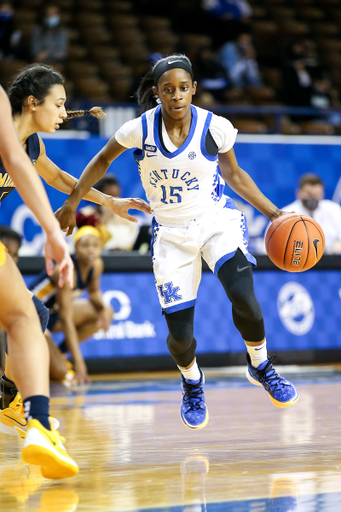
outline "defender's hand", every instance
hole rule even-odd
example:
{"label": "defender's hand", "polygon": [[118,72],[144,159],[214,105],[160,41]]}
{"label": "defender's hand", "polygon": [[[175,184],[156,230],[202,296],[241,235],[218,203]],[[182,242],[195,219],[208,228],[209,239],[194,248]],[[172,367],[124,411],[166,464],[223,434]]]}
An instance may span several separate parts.
{"label": "defender's hand", "polygon": [[76,225],[75,210],[66,203],[55,212],[55,216],[59,222],[61,230],[65,232],[67,237],[71,235]]}
{"label": "defender's hand", "polygon": [[116,214],[121,217],[133,222],[136,223],[138,222],[136,218],[128,214],[128,209],[136,209],[144,212],[148,214],[152,213],[151,207],[143,200],[139,198],[118,198],[110,197],[108,204],[104,205],[111,210]]}

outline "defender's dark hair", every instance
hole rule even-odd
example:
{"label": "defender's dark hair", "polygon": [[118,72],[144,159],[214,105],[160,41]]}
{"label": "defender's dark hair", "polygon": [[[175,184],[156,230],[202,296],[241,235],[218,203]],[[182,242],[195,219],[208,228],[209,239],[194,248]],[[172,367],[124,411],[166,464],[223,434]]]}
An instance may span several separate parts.
{"label": "defender's dark hair", "polygon": [[163,58],[154,63],[152,67],[142,79],[135,95],[139,104],[141,108],[140,111],[142,113],[157,106],[157,102],[152,89],[153,86],[157,86],[154,81],[154,69],[162,62],[166,62],[169,58],[176,59],[186,60],[191,67],[191,63],[187,56],[180,54],[173,54]]}
{"label": "defender's dark hair", "polygon": [[[46,97],[49,93],[52,87],[57,84],[64,85],[65,81],[63,76],[51,66],[40,64],[34,64],[26,67],[15,77],[8,91],[8,94],[12,109],[12,115],[21,113],[26,98],[32,95],[38,101],[38,105],[43,104]],[[67,111],[67,116],[66,120],[86,115],[90,115],[100,119],[104,118],[106,114],[103,111],[101,107],[93,107],[88,110]]]}
{"label": "defender's dark hair", "polygon": [[120,186],[119,182],[115,175],[111,173],[107,173],[104,177],[99,180],[94,186],[96,189],[103,193],[104,189],[109,185],[110,186],[111,185]]}
{"label": "defender's dark hair", "polygon": [[9,227],[5,225],[0,225],[0,240],[8,239],[16,241],[21,247],[22,239],[22,238],[19,233]]}
{"label": "defender's dark hair", "polygon": [[12,114],[14,115],[22,112],[24,102],[27,97],[32,95],[38,102],[38,104],[42,104],[49,93],[53,85],[58,84],[64,85],[65,80],[63,76],[51,66],[40,64],[34,64],[24,68],[14,79],[8,91],[9,98],[12,108]]}

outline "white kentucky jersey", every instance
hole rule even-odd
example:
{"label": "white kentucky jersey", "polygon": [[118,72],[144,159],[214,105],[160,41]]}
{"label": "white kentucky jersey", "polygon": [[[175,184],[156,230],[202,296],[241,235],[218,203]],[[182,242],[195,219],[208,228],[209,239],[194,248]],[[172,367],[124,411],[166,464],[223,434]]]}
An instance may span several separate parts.
{"label": "white kentucky jersey", "polygon": [[[140,177],[157,222],[166,225],[183,225],[196,218],[200,218],[222,199],[225,183],[219,174],[218,161],[218,153],[223,147],[225,152],[233,147],[237,132],[230,122],[203,109],[191,105],[192,118],[189,133],[181,147],[177,148],[172,144],[166,132],[161,113],[161,105],[146,112],[140,118],[125,124],[115,135],[118,142],[127,147],[138,147],[134,155],[139,167]],[[128,138],[130,132],[124,127],[130,123],[130,127],[142,126],[142,136],[135,146],[130,145]],[[212,117],[222,122],[215,122],[215,129],[210,129],[212,122]],[[170,146],[174,151],[168,151]]]}

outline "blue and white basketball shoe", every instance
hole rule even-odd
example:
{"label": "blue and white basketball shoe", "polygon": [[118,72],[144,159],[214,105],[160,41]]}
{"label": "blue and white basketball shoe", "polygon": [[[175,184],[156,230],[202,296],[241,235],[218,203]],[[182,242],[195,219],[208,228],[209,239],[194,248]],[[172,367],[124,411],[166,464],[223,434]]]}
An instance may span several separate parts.
{"label": "blue and white basketball shoe", "polygon": [[186,380],[181,373],[183,396],[181,406],[181,417],[184,424],[191,429],[202,429],[207,425],[209,418],[208,411],[205,404],[205,400],[203,386],[205,382],[205,378],[203,373],[199,367],[199,369],[201,376],[199,381],[194,381]]}
{"label": "blue and white basketball shoe", "polygon": [[246,373],[247,379],[253,384],[259,386],[263,386],[265,390],[269,393],[270,400],[277,406],[283,408],[288,407],[297,402],[299,395],[297,388],[294,385],[278,374],[272,364],[273,358],[268,357],[267,362],[262,363],[261,367],[254,368],[251,363],[251,358],[247,352],[247,363],[248,367]]}

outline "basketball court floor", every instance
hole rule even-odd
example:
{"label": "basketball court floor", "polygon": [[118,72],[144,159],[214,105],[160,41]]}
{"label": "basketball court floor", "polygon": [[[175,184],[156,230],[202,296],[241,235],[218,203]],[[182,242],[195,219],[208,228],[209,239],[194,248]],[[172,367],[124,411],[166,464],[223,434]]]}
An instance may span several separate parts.
{"label": "basketball court floor", "polygon": [[275,408],[263,388],[253,387],[244,376],[244,368],[206,370],[205,395],[211,419],[204,430],[190,431],[181,422],[179,413],[180,395],[180,381],[178,373],[128,375],[96,378],[90,386],[71,390],[58,385],[52,385],[52,414],[61,420],[60,433],[66,437],[66,446],[80,466],[79,476],[61,481],[49,481],[42,478],[38,469],[20,462],[21,439],[0,433],[0,512],[30,511],[39,512],[118,512],[122,511],[199,512],[336,512],[341,510],[341,368],[321,367],[277,368],[299,387],[300,398],[297,404],[287,409]]}

